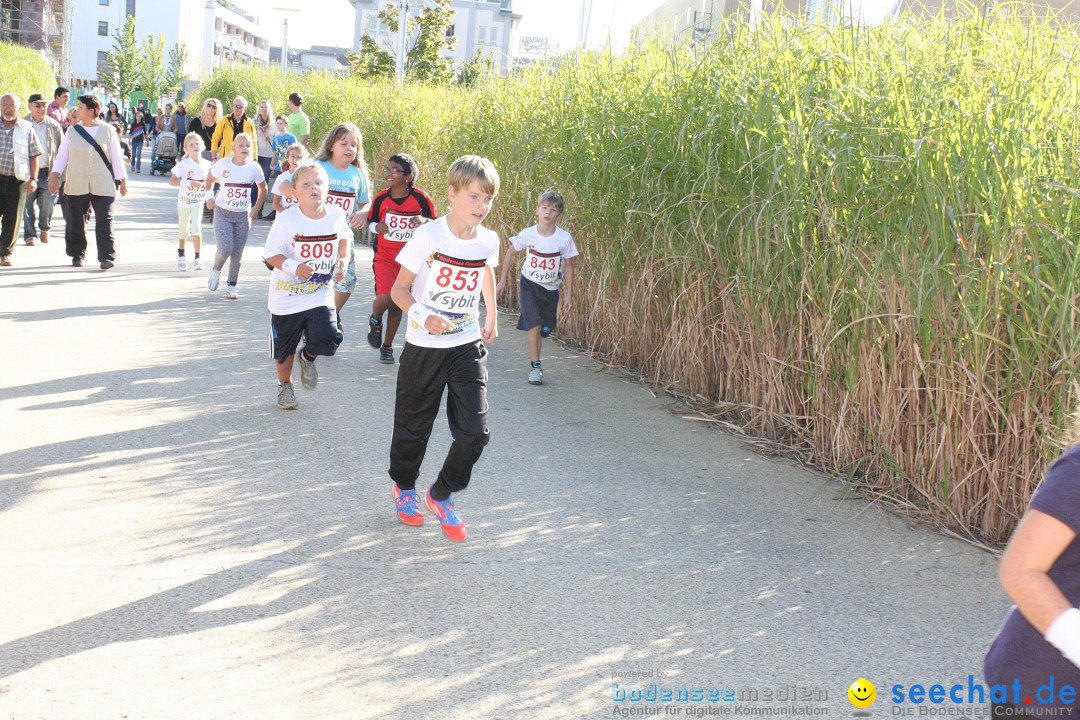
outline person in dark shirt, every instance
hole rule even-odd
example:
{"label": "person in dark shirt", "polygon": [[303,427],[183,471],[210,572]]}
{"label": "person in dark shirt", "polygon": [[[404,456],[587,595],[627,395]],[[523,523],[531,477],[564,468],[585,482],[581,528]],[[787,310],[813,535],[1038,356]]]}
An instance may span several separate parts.
{"label": "person in dark shirt", "polygon": [[992,643],[983,664],[994,717],[1058,717],[1076,707],[1080,687],[1080,572],[1080,444],[1074,444],[1051,465],[1043,482],[1033,496],[1028,510],[1017,527],[1003,555],[999,575],[1002,585],[1015,604]]}

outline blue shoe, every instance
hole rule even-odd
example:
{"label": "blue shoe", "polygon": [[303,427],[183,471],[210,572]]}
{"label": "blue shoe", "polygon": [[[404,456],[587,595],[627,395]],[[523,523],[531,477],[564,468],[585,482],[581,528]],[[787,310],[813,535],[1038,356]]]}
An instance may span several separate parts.
{"label": "blue shoe", "polygon": [[463,521],[457,516],[453,501],[450,497],[444,501],[436,501],[432,498],[429,487],[425,495],[425,502],[427,506],[436,516],[440,523],[442,531],[447,538],[455,542],[465,541],[467,534]]}
{"label": "blue shoe", "polygon": [[418,495],[415,489],[407,490],[403,490],[394,482],[392,492],[395,503],[399,521],[407,525],[418,526],[424,524],[424,517],[420,511]]}

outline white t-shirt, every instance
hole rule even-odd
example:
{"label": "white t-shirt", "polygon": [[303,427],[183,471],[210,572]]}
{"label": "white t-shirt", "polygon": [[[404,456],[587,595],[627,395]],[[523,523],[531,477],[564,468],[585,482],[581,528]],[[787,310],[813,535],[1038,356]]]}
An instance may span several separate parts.
{"label": "white t-shirt", "polygon": [[579,254],[571,235],[559,226],[552,235],[547,237],[541,235],[535,225],[521,231],[518,235],[509,239],[516,251],[525,250],[526,254],[521,270],[521,276],[550,290],[556,290],[560,287],[563,277],[562,273],[563,261],[574,257]]}
{"label": "white t-shirt", "polygon": [[309,280],[304,281],[279,269],[274,269],[269,280],[268,308],[271,313],[278,315],[292,314],[320,306],[335,308],[332,273],[339,256],[341,239],[351,246],[352,235],[343,210],[326,204],[324,217],[320,219],[307,218],[297,205],[277,215],[268,235],[263,252],[264,258],[282,255],[313,267],[315,272]]}
{"label": "white t-shirt", "polygon": [[252,195],[252,183],[260,183],[266,180],[259,164],[250,160],[241,165],[235,164],[231,157],[218,160],[211,169],[211,173],[221,185],[214,200],[216,205],[230,211],[241,212],[247,212],[255,199]]}
{"label": "white t-shirt", "polygon": [[178,207],[187,208],[199,207],[205,200],[204,182],[212,165],[209,161],[201,158],[196,162],[185,156],[184,159],[177,163],[171,170],[172,175],[178,178],[180,182],[178,198]]}
{"label": "white t-shirt", "polygon": [[291,196],[284,194],[281,188],[284,183],[291,182],[292,172],[278,174],[272,189],[272,194],[282,197],[282,205],[287,209],[299,203]]}
{"label": "white t-shirt", "polygon": [[416,274],[412,294],[415,300],[454,322],[455,329],[441,335],[433,335],[410,319],[406,332],[406,341],[422,347],[443,348],[462,345],[480,340],[479,303],[485,273],[497,268],[499,257],[499,237],[495,231],[479,226],[473,239],[463,240],[452,234],[444,217],[419,226],[395,258],[401,266]]}

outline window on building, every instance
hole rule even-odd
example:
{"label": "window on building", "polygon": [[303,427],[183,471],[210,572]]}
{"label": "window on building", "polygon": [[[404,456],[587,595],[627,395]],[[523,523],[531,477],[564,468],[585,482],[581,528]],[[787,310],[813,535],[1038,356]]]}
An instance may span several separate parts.
{"label": "window on building", "polygon": [[109,4],[109,0],[99,0],[99,5],[102,6],[108,6]]}
{"label": "window on building", "polygon": [[490,26],[489,41],[489,45],[498,45],[498,26]]}
{"label": "window on building", "polygon": [[136,0],[127,0],[126,5],[126,16],[134,16],[136,12]]}
{"label": "window on building", "polygon": [[98,36],[108,36],[108,22],[104,21],[98,21]]}
{"label": "window on building", "polygon": [[220,18],[216,18],[215,21],[215,29],[219,31],[223,30],[223,20]]}
{"label": "window on building", "polygon": [[481,25],[478,29],[478,44],[483,45],[487,44],[487,27]]}
{"label": "window on building", "polygon": [[108,67],[108,61],[107,52],[103,51],[97,51],[97,66],[99,71]]}
{"label": "window on building", "polygon": [[454,37],[455,30],[455,26],[452,24],[447,28],[446,33],[446,37],[451,38],[449,37]]}

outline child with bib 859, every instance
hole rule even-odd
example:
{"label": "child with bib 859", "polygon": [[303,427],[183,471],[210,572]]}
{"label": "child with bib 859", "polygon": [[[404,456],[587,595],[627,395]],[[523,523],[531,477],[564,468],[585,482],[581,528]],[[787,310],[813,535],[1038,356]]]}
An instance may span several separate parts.
{"label": "child with bib 859", "polygon": [[185,254],[185,242],[190,234],[194,247],[194,270],[203,270],[201,257],[202,221],[206,190],[205,181],[211,166],[210,162],[201,157],[204,147],[203,139],[196,133],[189,133],[184,140],[184,158],[172,168],[169,185],[180,188],[177,202],[179,219],[178,270],[187,271],[187,262]]}
{"label": "child with bib 859", "polygon": [[[473,467],[489,440],[487,421],[487,347],[498,336],[494,268],[498,265],[499,237],[495,232],[480,225],[490,211],[499,187],[499,175],[489,159],[466,155],[453,163],[447,174],[450,211],[446,216],[419,226],[395,258],[402,268],[391,290],[392,299],[409,318],[397,379],[394,425],[390,454],[392,489],[399,521],[412,526],[424,523],[415,487],[430,434],[445,389],[447,417],[453,440],[438,477],[425,494],[425,503],[439,521],[444,534],[454,542],[466,539],[466,528],[457,514],[451,494],[467,488]],[[479,306],[483,297],[486,319],[481,326]]]}
{"label": "child with bib 859", "polygon": [[546,337],[555,329],[561,288],[564,313],[571,307],[573,271],[572,259],[579,254],[571,235],[557,224],[565,205],[563,197],[555,191],[546,191],[540,195],[536,212],[538,223],[521,231],[518,235],[509,239],[511,245],[503,266],[496,292],[501,292],[509,275],[516,251],[525,251],[525,256],[521,269],[519,298],[520,312],[517,328],[526,331],[531,363],[528,383],[541,386],[543,379],[540,356],[542,338]]}
{"label": "child with bib 859", "polygon": [[[263,169],[251,158],[253,143],[250,134],[243,132],[234,137],[231,157],[218,160],[211,169],[206,181],[206,187],[210,188],[216,183],[220,183],[217,195],[207,201],[207,207],[215,210],[213,222],[217,247],[214,264],[208,278],[208,288],[212,291],[217,289],[222,268],[229,260],[229,270],[224,299],[236,300],[239,296],[236,288],[243,252],[248,238],[251,220],[257,218],[265,198],[267,189]],[[257,184],[257,198],[252,202],[251,193],[253,183]]]}
{"label": "child with bib 859", "polygon": [[313,390],[319,380],[314,360],[320,355],[332,357],[343,339],[336,326],[332,283],[343,277],[352,234],[343,210],[326,203],[328,181],[325,171],[317,164],[307,163],[293,172],[293,188],[298,204],[277,215],[264,247],[263,257],[274,269],[270,278],[268,308],[271,314],[271,353],[277,365],[278,385],[278,406],[284,409],[295,409],[297,404],[291,380],[294,356],[300,361],[301,384]]}
{"label": "child with bib 859", "polygon": [[271,192],[273,209],[277,212],[281,212],[297,204],[291,183],[293,171],[308,159],[308,150],[297,142],[288,147],[286,155],[281,164],[281,171],[276,178]]}

